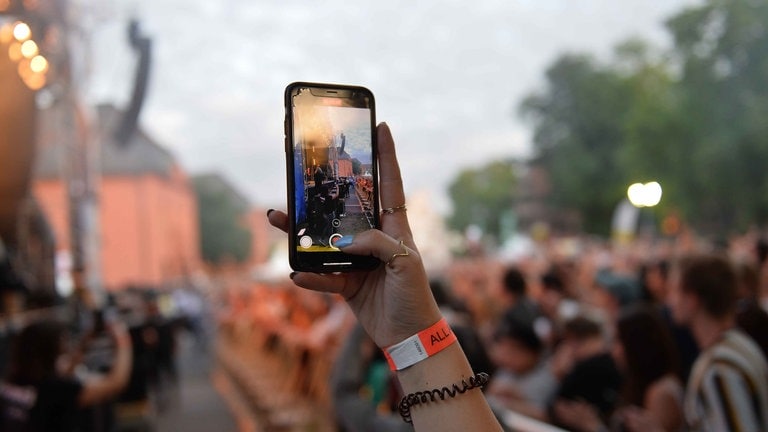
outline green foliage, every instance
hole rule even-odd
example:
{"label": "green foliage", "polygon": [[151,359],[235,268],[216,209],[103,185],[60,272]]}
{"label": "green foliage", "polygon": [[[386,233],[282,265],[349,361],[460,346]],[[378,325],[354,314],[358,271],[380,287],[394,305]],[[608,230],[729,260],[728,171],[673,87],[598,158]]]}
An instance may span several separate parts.
{"label": "green foliage", "polygon": [[244,262],[248,257],[251,251],[251,232],[242,225],[248,210],[248,203],[227,183],[221,177],[214,175],[208,175],[195,178],[194,183],[198,204],[201,246],[203,258],[207,262],[216,264],[229,260]]}
{"label": "green foliage", "polygon": [[552,185],[551,205],[555,208],[576,209],[583,217],[585,230],[595,233],[606,233],[610,225],[611,213],[631,182],[658,180],[665,190],[660,211],[673,209],[680,212],[694,225],[714,233],[722,233],[757,223],[765,223],[768,218],[768,171],[764,167],[768,154],[768,60],[768,0],[709,0],[702,5],[686,9],[668,20],[667,26],[673,37],[674,49],[667,55],[656,55],[643,41],[633,40],[616,47],[616,58],[607,64],[599,64],[587,56],[566,55],[556,60],[547,73],[547,87],[543,92],[527,97],[519,109],[534,125],[534,146],[537,158],[550,173]]}
{"label": "green foliage", "polygon": [[481,228],[485,234],[498,239],[501,233],[504,215],[512,211],[513,197],[516,181],[514,169],[510,162],[496,161],[476,169],[466,169],[460,172],[449,187],[449,194],[453,203],[453,212],[449,220],[450,227],[463,232],[470,225],[475,225]]}

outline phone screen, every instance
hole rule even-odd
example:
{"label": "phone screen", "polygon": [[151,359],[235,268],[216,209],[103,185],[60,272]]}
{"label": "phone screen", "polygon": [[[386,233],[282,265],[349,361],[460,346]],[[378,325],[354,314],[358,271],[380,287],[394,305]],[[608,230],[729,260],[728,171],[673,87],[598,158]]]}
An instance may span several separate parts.
{"label": "phone screen", "polygon": [[378,202],[377,171],[375,155],[374,104],[372,93],[364,88],[356,87],[303,84],[295,84],[288,87],[287,95],[289,106],[286,132],[290,147],[289,159],[289,208],[293,220],[291,232],[292,265],[298,270],[323,271],[336,271],[372,267],[371,257],[358,257],[344,254],[333,244],[344,236],[352,235],[378,226]]}

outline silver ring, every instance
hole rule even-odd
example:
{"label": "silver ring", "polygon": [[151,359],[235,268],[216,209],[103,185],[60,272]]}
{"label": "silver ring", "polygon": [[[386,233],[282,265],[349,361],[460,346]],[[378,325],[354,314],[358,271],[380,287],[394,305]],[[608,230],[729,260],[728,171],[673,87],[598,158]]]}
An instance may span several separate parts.
{"label": "silver ring", "polygon": [[393,268],[392,263],[397,257],[406,257],[410,255],[409,251],[408,250],[405,246],[403,241],[401,239],[399,242],[399,246],[402,248],[403,252],[399,253],[394,253],[391,258],[387,261],[386,265]]}
{"label": "silver ring", "polygon": [[398,212],[403,212],[407,211],[407,208],[405,204],[402,205],[393,207],[385,208],[381,210],[381,214],[392,214]]}

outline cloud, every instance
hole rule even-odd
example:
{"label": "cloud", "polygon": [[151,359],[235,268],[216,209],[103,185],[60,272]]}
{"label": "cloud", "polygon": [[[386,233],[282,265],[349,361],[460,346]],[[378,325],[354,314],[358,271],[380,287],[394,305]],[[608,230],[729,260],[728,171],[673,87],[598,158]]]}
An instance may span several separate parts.
{"label": "cloud", "polygon": [[[378,119],[387,120],[395,133],[407,188],[428,188],[439,202],[445,202],[445,189],[453,174],[467,164],[478,164],[491,159],[522,155],[530,148],[528,127],[516,115],[516,106],[523,96],[541,87],[545,68],[561,52],[579,50],[607,56],[613,44],[638,33],[662,45],[665,41],[661,20],[694,0],[671,0],[666,2],[590,0],[551,0],[410,2],[403,0],[380,2],[249,0],[214,2],[199,0],[159,0],[145,3],[140,15],[147,31],[154,39],[156,48],[151,90],[141,122],[176,153],[190,171],[220,170],[257,203],[278,205],[284,201],[283,88],[296,79],[367,85],[377,96]],[[122,28],[128,16],[128,7],[117,10],[112,21],[98,28],[93,40],[100,41],[95,61],[106,59],[106,65],[94,73],[94,99],[124,101],[131,72],[129,51],[118,58],[114,47],[126,43]]]}

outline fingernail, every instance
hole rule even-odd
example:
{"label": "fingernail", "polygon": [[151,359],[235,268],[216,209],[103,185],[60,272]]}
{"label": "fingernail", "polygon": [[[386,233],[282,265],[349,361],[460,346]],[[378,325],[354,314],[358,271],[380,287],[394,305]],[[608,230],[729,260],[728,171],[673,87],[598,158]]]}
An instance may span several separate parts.
{"label": "fingernail", "polygon": [[342,248],[351,245],[353,241],[354,237],[353,235],[347,235],[349,236],[344,236],[337,240],[334,244],[334,246],[338,248]]}
{"label": "fingernail", "polygon": [[267,212],[267,217],[269,217],[271,213],[275,211],[274,209],[268,209]]}
{"label": "fingernail", "polygon": [[294,278],[298,273],[299,272],[291,272],[289,276],[292,281]]}

